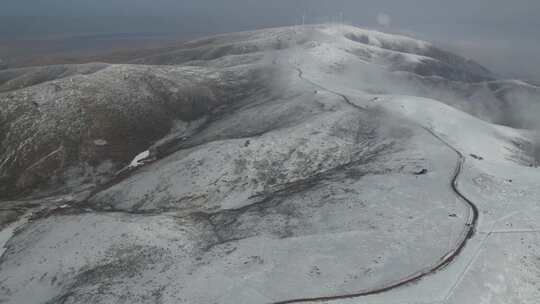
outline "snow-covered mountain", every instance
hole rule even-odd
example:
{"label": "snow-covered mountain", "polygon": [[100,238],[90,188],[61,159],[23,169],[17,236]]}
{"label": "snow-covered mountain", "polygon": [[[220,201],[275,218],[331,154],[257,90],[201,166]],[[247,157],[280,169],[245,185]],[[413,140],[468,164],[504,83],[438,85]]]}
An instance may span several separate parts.
{"label": "snow-covered mountain", "polygon": [[536,303],[540,273],[538,235],[540,170],[535,167],[535,126],[540,103],[540,88],[517,80],[505,80],[476,63],[416,39],[342,25],[313,25],[228,34],[193,41],[176,50],[143,58],[128,64],[89,64],[0,70],[0,225],[0,247],[6,247],[0,259],[0,303],[296,303],[316,301],[342,303]]}

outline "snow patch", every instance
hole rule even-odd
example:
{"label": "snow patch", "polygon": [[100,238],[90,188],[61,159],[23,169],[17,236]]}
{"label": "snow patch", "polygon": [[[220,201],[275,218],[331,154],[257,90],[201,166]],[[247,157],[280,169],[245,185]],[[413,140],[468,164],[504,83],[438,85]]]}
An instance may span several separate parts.
{"label": "snow patch", "polygon": [[19,228],[26,224],[28,221],[30,214],[23,216],[17,221],[9,225],[4,229],[0,231],[0,257],[2,257],[7,248],[6,246],[7,242],[11,239],[17,230]]}
{"label": "snow patch", "polygon": [[144,160],[148,158],[150,156],[150,152],[147,150],[143,152],[142,152],[135,157],[131,162],[129,166],[129,167],[133,168],[141,166],[144,164]]}
{"label": "snow patch", "polygon": [[97,139],[93,141],[94,145],[99,146],[104,146],[108,144],[108,142],[106,140],[102,139]]}
{"label": "snow patch", "polygon": [[386,102],[380,104],[390,111],[397,112],[411,119],[417,123],[438,133],[443,134],[461,151],[466,154],[472,153],[482,155],[486,160],[495,161],[499,163],[515,163],[511,160],[512,152],[512,148],[511,140],[523,138],[522,134],[518,130],[485,122],[471,115],[461,111],[435,100],[424,98],[409,96],[399,96],[395,95]]}

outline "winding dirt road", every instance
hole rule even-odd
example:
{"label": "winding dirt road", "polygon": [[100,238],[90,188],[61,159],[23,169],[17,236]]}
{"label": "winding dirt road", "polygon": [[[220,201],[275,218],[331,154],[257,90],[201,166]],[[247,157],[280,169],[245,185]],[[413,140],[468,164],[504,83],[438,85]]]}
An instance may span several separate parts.
{"label": "winding dirt road", "polygon": [[[282,304],[312,302],[316,302],[355,298],[382,293],[417,281],[442,269],[458,257],[466,245],[469,239],[474,235],[477,225],[479,214],[477,206],[471,200],[461,193],[458,187],[458,181],[464,166],[465,160],[465,156],[457,149],[442,137],[429,128],[421,126],[423,129],[449,148],[458,155],[455,169],[450,182],[450,187],[460,201],[468,207],[468,213],[465,228],[460,235],[460,239],[456,246],[446,254],[436,263],[414,273],[407,277],[398,280],[394,282],[390,282],[385,285],[375,289],[360,291],[351,293],[318,297],[306,297],[274,302],[271,304]],[[351,102],[349,98],[342,94],[328,89],[304,77],[304,72],[299,68],[295,68],[298,72],[298,77],[314,86],[343,98],[346,103],[358,109],[365,110],[365,109]]]}

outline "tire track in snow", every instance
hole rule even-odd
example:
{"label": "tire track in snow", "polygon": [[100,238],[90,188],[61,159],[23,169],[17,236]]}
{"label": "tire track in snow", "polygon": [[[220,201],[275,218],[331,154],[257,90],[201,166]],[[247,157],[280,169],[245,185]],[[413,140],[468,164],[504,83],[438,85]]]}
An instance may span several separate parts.
{"label": "tire track in snow", "polygon": [[[329,301],[362,297],[371,295],[380,294],[415,282],[444,268],[459,256],[465,247],[468,241],[475,233],[478,222],[479,213],[477,206],[458,189],[458,181],[464,166],[466,157],[460,151],[431,129],[425,127],[421,127],[446,146],[456,153],[458,157],[455,169],[450,182],[450,187],[456,195],[469,209],[468,218],[461,236],[461,240],[454,249],[446,254],[434,265],[419,271],[407,277],[375,289],[344,294],[319,297],[306,297],[274,302],[271,304],[282,304]],[[300,68],[296,68],[299,78],[321,89],[334,94],[343,98],[346,103],[358,109],[365,110],[365,109],[351,102],[349,98],[343,94],[328,89],[303,77],[303,72]]]}

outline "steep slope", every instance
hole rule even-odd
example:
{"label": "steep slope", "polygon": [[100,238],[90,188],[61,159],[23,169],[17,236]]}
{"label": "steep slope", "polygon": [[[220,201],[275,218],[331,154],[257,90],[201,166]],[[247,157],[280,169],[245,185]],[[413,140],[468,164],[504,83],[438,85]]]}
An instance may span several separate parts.
{"label": "steep slope", "polygon": [[[414,39],[340,25],[314,25],[220,35],[188,43],[184,48],[140,59],[128,65],[67,66],[2,72],[5,92],[0,94],[0,196],[11,198],[0,202],[5,223],[18,219],[7,228],[5,250],[0,259],[0,302],[15,303],[293,303],[320,300],[339,303],[475,303],[496,298],[527,303],[540,296],[533,286],[540,278],[530,267],[538,246],[533,242],[539,210],[534,203],[540,196],[535,187],[540,177],[530,153],[532,132],[511,128],[529,126],[535,121],[521,114],[538,106],[538,88],[522,82],[502,80],[478,64]],[[507,221],[528,238],[514,251],[503,243],[518,244],[520,239],[491,235],[509,231],[502,222]],[[494,257],[511,271],[487,262],[492,255],[483,247],[509,253]],[[501,294],[494,286],[524,286],[522,292]],[[507,273],[508,280],[493,282],[492,274]],[[513,258],[519,255],[531,258],[521,263]]]}
{"label": "steep slope", "polygon": [[2,196],[24,193],[38,189],[41,185],[53,190],[65,186],[79,186],[86,183],[91,184],[108,179],[138,153],[167,134],[176,125],[210,117],[213,113],[258,90],[256,69],[240,71],[190,67],[160,67],[152,68],[137,66],[110,66],[87,75],[75,75],[3,94],[0,103],[2,110],[0,118],[1,160],[0,164]]}

